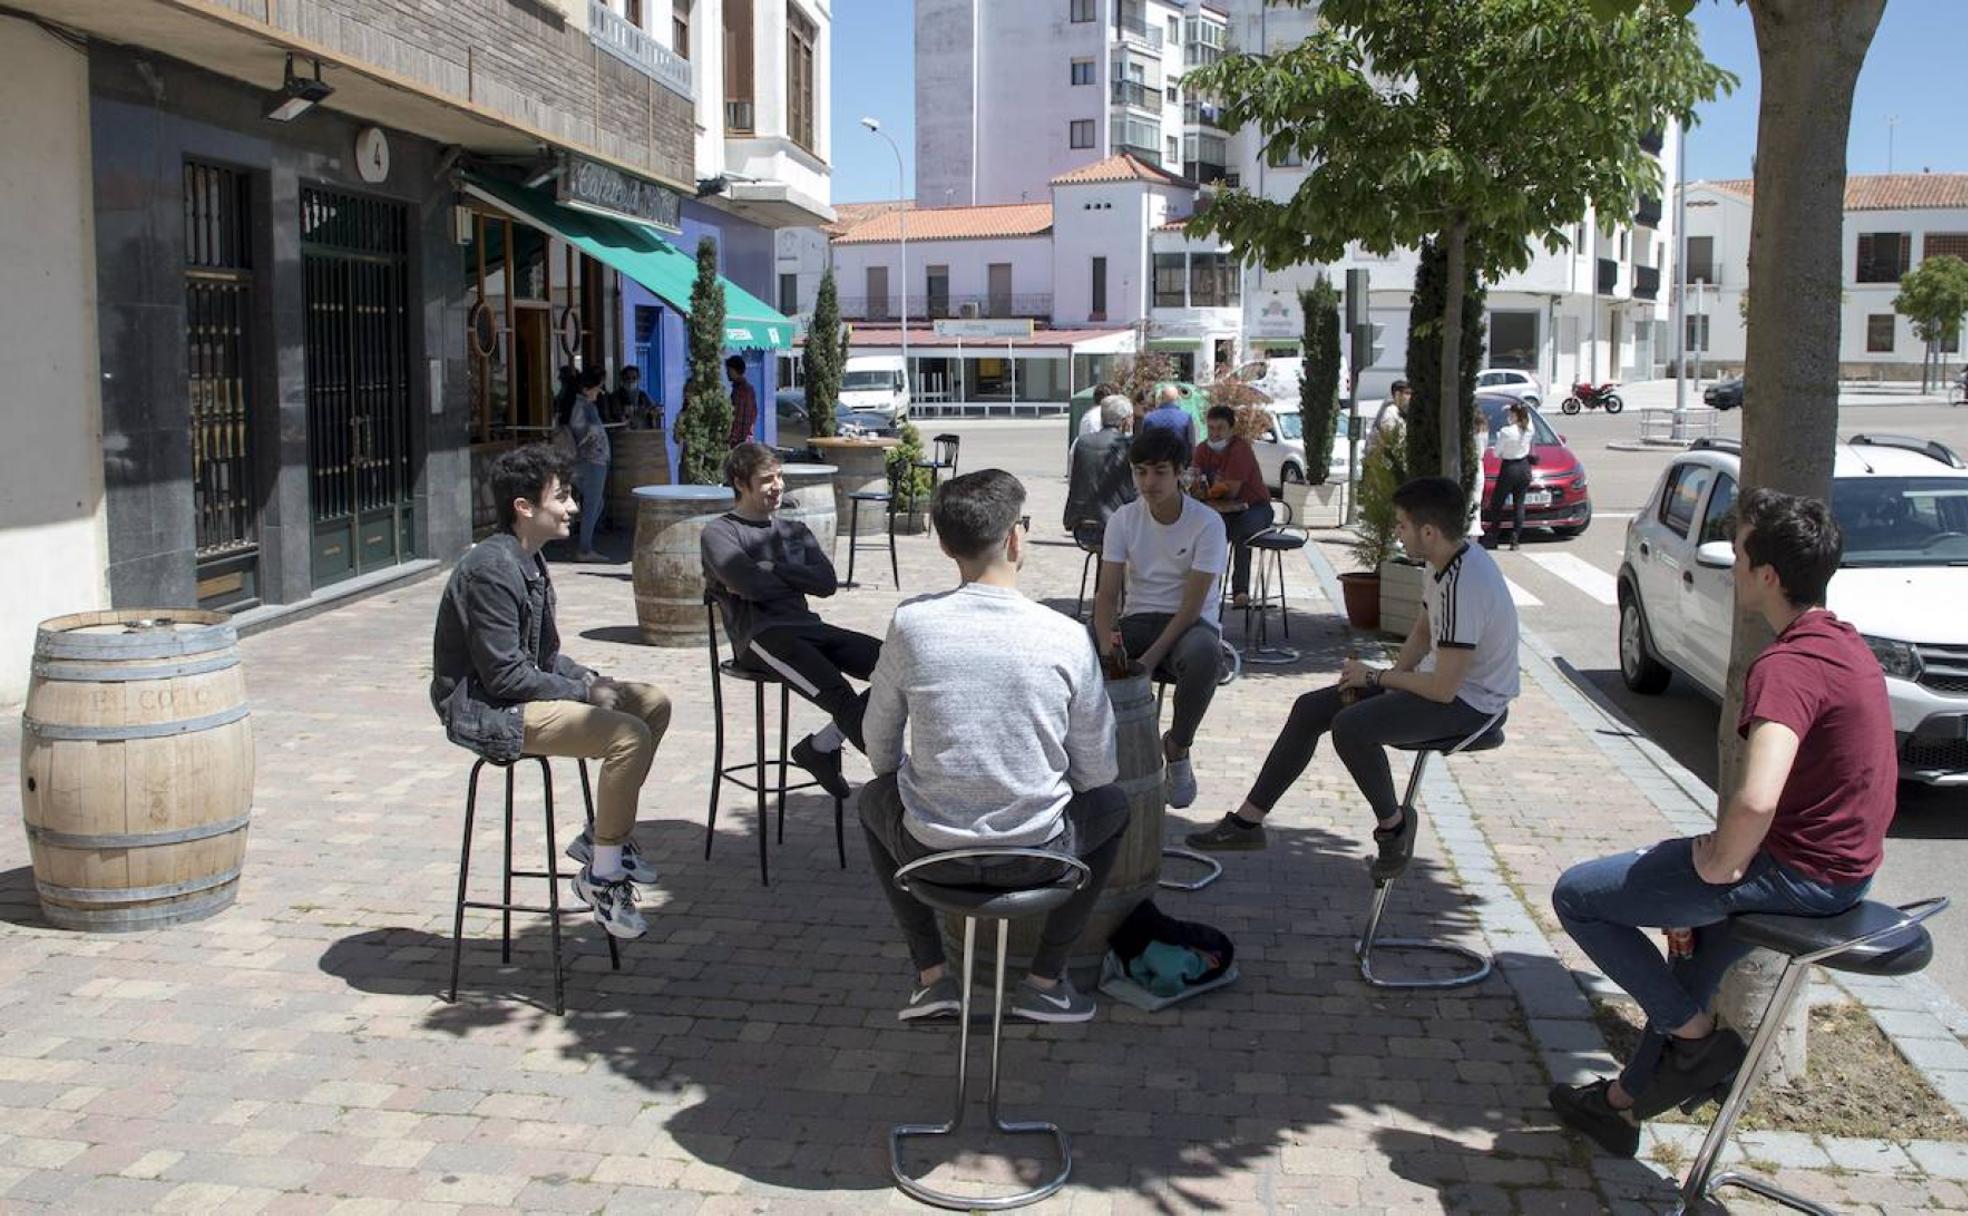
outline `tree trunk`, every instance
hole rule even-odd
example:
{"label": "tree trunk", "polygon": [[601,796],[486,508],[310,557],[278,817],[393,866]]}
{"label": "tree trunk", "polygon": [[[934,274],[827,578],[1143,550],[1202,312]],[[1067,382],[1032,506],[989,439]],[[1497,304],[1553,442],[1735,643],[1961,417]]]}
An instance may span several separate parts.
{"label": "tree trunk", "polygon": [[[1744,378],[1742,484],[1829,499],[1836,440],[1845,150],[1856,81],[1886,0],[1748,0],[1757,38],[1761,80],[1749,264],[1756,287],[1749,297]],[[1772,637],[1761,617],[1737,613],[1726,698],[1718,733],[1718,791],[1724,803],[1739,782],[1743,746],[1736,730],[1746,671]],[[1735,981],[1725,987],[1721,1016],[1748,1034],[1767,1001],[1777,970],[1762,967],[1763,983]],[[1781,1050],[1773,1067],[1789,1075],[1803,1075],[1803,1034],[1791,1026],[1778,1045],[1796,1049],[1794,1058]],[[1808,1001],[1798,1001],[1793,1016],[1805,1020]]]}
{"label": "tree trunk", "polygon": [[[1461,459],[1464,445],[1463,414],[1460,408],[1462,322],[1466,252],[1467,222],[1459,218],[1452,221],[1442,233],[1446,259],[1441,320],[1442,332],[1439,368],[1440,381],[1438,427],[1441,449],[1439,475],[1461,484]],[[1422,470],[1412,470],[1414,475],[1425,475]]]}

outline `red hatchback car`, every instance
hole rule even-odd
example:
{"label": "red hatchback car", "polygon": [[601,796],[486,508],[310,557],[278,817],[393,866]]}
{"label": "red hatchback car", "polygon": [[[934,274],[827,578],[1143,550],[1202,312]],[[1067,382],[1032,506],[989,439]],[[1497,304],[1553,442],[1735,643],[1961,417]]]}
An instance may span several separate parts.
{"label": "red hatchback car", "polygon": [[[1526,497],[1526,527],[1549,527],[1560,538],[1582,534],[1591,523],[1592,509],[1584,466],[1562,436],[1555,432],[1534,407],[1530,411],[1534,436],[1532,482]],[[1494,446],[1496,433],[1506,421],[1505,410],[1515,399],[1506,396],[1478,393],[1476,403],[1487,419],[1489,439],[1483,456],[1484,484],[1481,508],[1486,517],[1499,466]]]}

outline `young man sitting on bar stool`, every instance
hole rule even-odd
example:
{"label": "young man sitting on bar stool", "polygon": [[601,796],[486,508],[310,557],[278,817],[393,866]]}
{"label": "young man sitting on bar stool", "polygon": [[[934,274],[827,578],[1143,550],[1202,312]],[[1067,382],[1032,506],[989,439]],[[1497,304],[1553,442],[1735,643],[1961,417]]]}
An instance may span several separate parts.
{"label": "young man sitting on bar stool", "polygon": [[[1118,785],[1114,719],[1098,659],[1080,624],[1025,597],[1016,587],[1030,527],[1023,486],[1009,472],[988,469],[954,478],[939,489],[932,507],[936,537],[961,577],[955,589],[912,598],[896,608],[873,680],[866,721],[868,759],[877,775],[862,790],[859,806],[872,864],[907,939],[920,984],[897,1016],[903,1020],[955,1014],[962,996],[948,971],[935,913],[895,885],[899,866],[937,852],[986,847],[1029,847],[1076,856],[1091,870],[1087,883],[1047,917],[1029,975],[1014,989],[1010,1013],[1039,1022],[1083,1022],[1094,1016],[1093,1000],[1075,989],[1065,970],[1069,949],[1085,927],[1118,857],[1129,814],[1126,794]],[[980,864],[969,881],[985,886],[1024,887],[1049,881],[1059,867],[1044,860],[1018,858]]]}
{"label": "young man sitting on bar stool", "polygon": [[1506,581],[1488,551],[1465,540],[1466,501],[1459,484],[1433,476],[1406,482],[1394,495],[1398,534],[1405,552],[1427,563],[1422,611],[1391,669],[1377,670],[1349,657],[1337,684],[1300,695],[1245,801],[1210,829],[1187,836],[1189,846],[1209,850],[1255,850],[1267,845],[1262,821],[1307,767],[1322,735],[1331,732],[1335,749],[1375,814],[1373,879],[1388,882],[1403,872],[1413,854],[1419,815],[1411,808],[1402,812],[1384,747],[1468,736],[1504,709],[1519,692],[1518,621]]}
{"label": "young man sitting on bar stool", "polygon": [[525,755],[601,758],[592,839],[586,829],[565,851],[582,866],[572,881],[576,897],[592,908],[596,922],[615,937],[636,938],[647,932],[633,884],[653,884],[657,872],[640,854],[632,838],[640,790],[671,717],[671,699],[654,685],[614,681],[578,664],[559,651],[554,591],[540,550],[548,541],[566,539],[578,510],[573,502],[567,462],[546,445],[508,451],[492,463],[490,480],[501,529],[465,552],[450,576],[436,619],[430,698],[451,740],[497,763],[510,763]]}
{"label": "young man sitting on bar stool", "polygon": [[785,490],[780,459],[769,446],[748,442],[732,448],[724,464],[725,479],[737,496],[736,506],[705,527],[700,542],[706,584],[719,607],[737,664],[772,673],[833,718],[829,725],[799,741],[790,751],[790,758],[813,776],[829,795],[844,800],[852,793],[843,773],[841,751],[844,740],[865,751],[861,731],[868,694],[855,692],[845,677],[870,678],[882,644],[871,636],[829,625],[808,607],[807,595],[832,596],[840,585],[832,561],[804,522],[777,517]]}
{"label": "young man sitting on bar stool", "polygon": [[[1746,1055],[1737,1031],[1719,1027],[1707,1007],[1726,972],[1752,948],[1734,939],[1729,918],[1745,912],[1830,917],[1860,902],[1883,858],[1883,839],[1894,815],[1898,768],[1894,727],[1880,663],[1863,637],[1824,608],[1827,586],[1842,557],[1842,533],[1826,503],[1757,488],[1737,502],[1733,579],[1736,605],[1763,617],[1777,637],[1748,670],[1737,731],[1746,741],[1740,786],[1723,808],[1715,831],[1575,865],[1558,880],[1552,899],[1561,924],[1606,976],[1635,998],[1647,1015],[1646,1033],[1620,1076],[1577,1087],[1555,1086],[1549,1101],[1562,1120],[1617,1156],[1635,1154],[1641,1122],[1673,1107],[1723,1093]],[[1692,929],[1693,941],[1664,959],[1642,928]]]}

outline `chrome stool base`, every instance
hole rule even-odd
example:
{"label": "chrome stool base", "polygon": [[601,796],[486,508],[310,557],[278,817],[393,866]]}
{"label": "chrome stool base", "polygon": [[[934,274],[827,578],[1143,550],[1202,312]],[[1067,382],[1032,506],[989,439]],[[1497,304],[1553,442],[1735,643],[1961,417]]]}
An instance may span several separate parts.
{"label": "chrome stool base", "polygon": [[1221,877],[1224,868],[1220,861],[1206,854],[1183,847],[1167,846],[1162,849],[1163,859],[1199,863],[1207,868],[1201,877],[1190,880],[1173,879],[1166,876],[1159,877],[1157,884],[1159,888],[1190,892],[1202,890]]}
{"label": "chrome stool base", "polygon": [[[1417,938],[1391,937],[1383,938],[1376,936],[1393,882],[1376,883],[1376,891],[1366,930],[1356,947],[1356,957],[1362,979],[1371,986],[1384,989],[1451,989],[1480,983],[1493,972],[1493,959],[1469,947]],[[1474,965],[1472,969],[1447,976],[1431,978],[1391,978],[1374,974],[1372,967],[1373,954],[1375,950],[1445,955],[1463,959]]]}

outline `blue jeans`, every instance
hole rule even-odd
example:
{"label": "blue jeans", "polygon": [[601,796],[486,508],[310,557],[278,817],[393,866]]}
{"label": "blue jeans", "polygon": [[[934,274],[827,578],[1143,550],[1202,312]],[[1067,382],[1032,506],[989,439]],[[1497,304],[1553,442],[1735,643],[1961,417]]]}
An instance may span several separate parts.
{"label": "blue jeans", "polygon": [[[1727,971],[1754,948],[1736,938],[1728,918],[1741,913],[1759,912],[1824,917],[1845,911],[1863,898],[1871,880],[1834,885],[1801,875],[1760,850],[1739,883],[1716,885],[1705,882],[1695,870],[1692,859],[1693,838],[1676,838],[1645,848],[1574,865],[1554,887],[1553,906],[1564,928],[1607,977],[1635,999],[1648,1017],[1645,1034],[1621,1076],[1621,1087],[1634,1096],[1646,1090],[1667,1034],[1705,1011]],[[1668,961],[1641,929],[1689,926],[1695,933],[1695,950],[1689,958]]]}
{"label": "blue jeans", "polygon": [[579,539],[579,552],[592,552],[594,534],[603,514],[607,465],[583,462],[575,464],[572,471],[573,481],[581,505]]}

